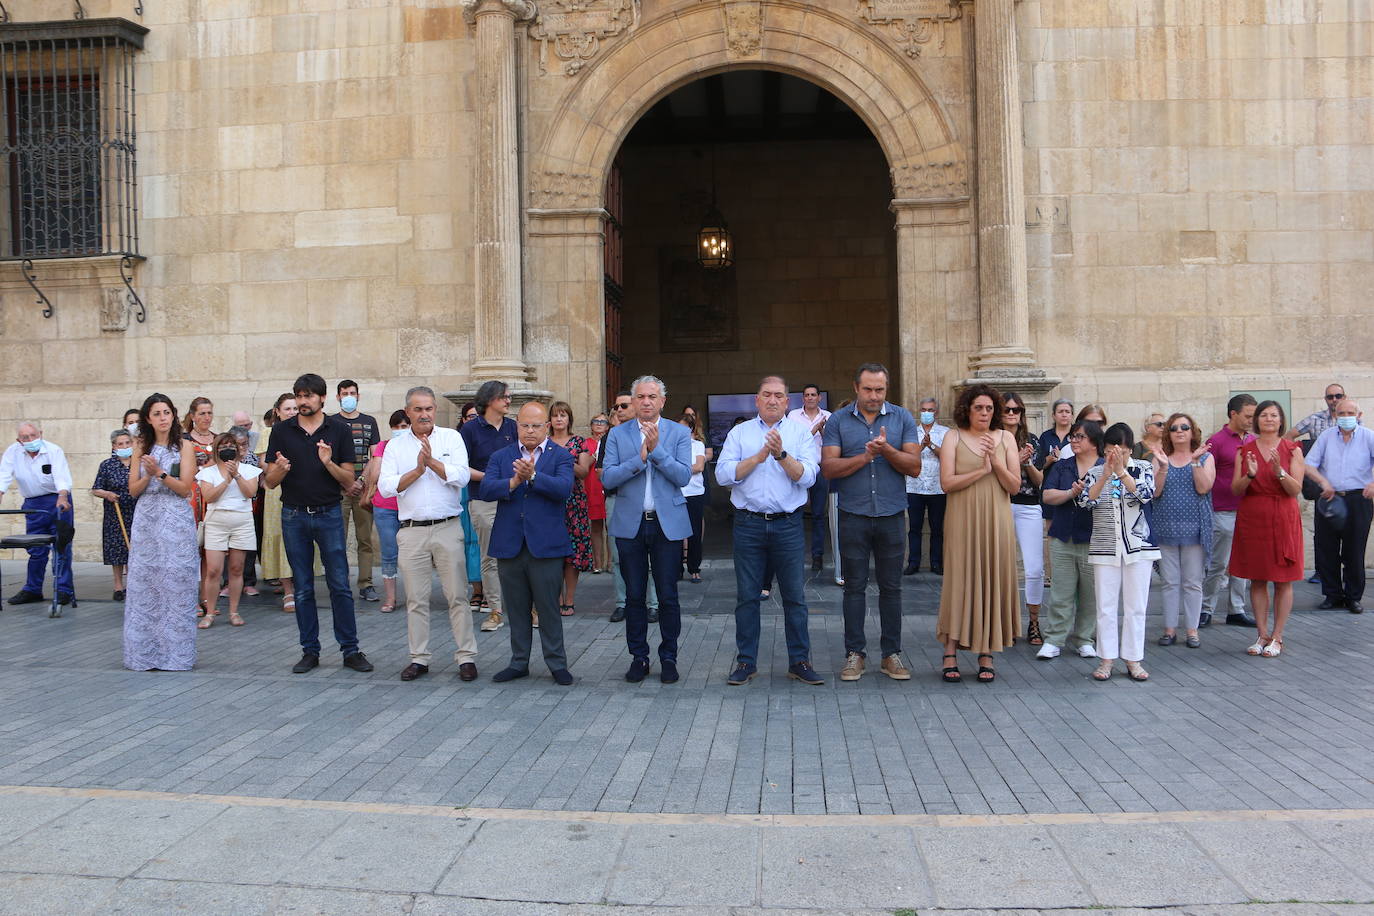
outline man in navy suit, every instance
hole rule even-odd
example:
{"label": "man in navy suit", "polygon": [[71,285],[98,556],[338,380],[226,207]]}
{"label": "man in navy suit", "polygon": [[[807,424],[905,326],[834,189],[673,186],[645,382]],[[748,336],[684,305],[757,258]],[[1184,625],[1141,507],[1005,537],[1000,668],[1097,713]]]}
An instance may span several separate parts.
{"label": "man in navy suit", "polygon": [[488,548],[489,556],[495,558],[510,625],[512,656],[509,666],[492,677],[498,683],[526,677],[532,644],[531,606],[540,614],[540,637],[544,658],[554,680],[563,687],[574,683],[568,669],[558,605],[565,559],[572,551],[565,518],[565,505],[573,489],[574,473],[571,455],[548,438],[548,418],[545,406],[533,401],[521,407],[516,422],[518,442],[492,454],[480,485],[480,498],[496,503],[497,509]]}
{"label": "man in navy suit", "polygon": [[650,671],[646,595],[648,579],[652,572],[659,600],[661,682],[674,684],[679,678],[676,662],[681,625],[677,583],[683,541],[692,533],[682,488],[691,478],[691,436],[683,425],[660,417],[667,395],[663,382],[652,376],[641,376],[631,387],[635,416],[612,429],[607,439],[602,478],[604,486],[618,490],[609,526],[616,543],[626,587],[626,640],[633,661],[625,677],[634,684],[643,680]]}

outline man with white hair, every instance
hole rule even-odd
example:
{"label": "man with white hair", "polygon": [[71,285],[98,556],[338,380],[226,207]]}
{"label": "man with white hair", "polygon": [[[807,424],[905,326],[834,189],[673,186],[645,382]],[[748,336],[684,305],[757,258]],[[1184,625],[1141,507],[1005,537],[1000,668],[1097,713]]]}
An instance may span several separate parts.
{"label": "man with white hair", "polygon": [[[1362,600],[1365,584],[1364,558],[1371,521],[1374,516],[1374,431],[1360,425],[1361,411],[1356,401],[1344,397],[1334,406],[1335,425],[1320,434],[1307,457],[1306,472],[1322,489],[1315,520],[1315,563],[1325,598],[1320,607],[1326,609],[1343,607],[1355,615],[1363,612]],[[1340,499],[1345,505],[1344,519],[1333,521],[1324,510],[1329,503]]]}
{"label": "man with white hair", "polygon": [[[17,484],[23,499],[22,509],[32,511],[26,517],[26,534],[56,535],[59,521],[71,526],[73,519],[71,501],[72,477],[63,449],[43,439],[41,427],[36,421],[22,421],[16,427],[17,441],[9,446],[0,460],[0,500],[12,481]],[[8,600],[11,605],[42,602],[44,580],[51,546],[28,547],[29,559],[25,586]],[[70,540],[61,550],[62,563],[54,585],[59,603],[64,605],[70,603],[73,595]]]}
{"label": "man with white hair", "polygon": [[246,431],[249,439],[249,454],[256,454],[259,437],[259,431],[254,428],[254,420],[248,411],[238,410],[232,414],[232,425]]}

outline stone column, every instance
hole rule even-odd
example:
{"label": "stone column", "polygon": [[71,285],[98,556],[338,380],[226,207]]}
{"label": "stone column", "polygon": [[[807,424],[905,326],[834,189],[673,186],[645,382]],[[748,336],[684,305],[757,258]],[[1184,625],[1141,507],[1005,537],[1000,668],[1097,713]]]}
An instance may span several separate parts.
{"label": "stone column", "polygon": [[971,365],[975,378],[965,382],[987,381],[999,387],[1014,388],[1028,401],[1027,408],[1038,407],[1060,380],[1047,378],[1044,371],[1035,367],[1035,358],[1030,346],[1023,163],[1024,158],[1015,21],[1015,0],[977,0],[975,5],[974,42],[976,108],[978,256],[980,343]]}
{"label": "stone column", "polygon": [[475,29],[477,106],[475,121],[478,133],[474,197],[475,225],[475,322],[473,378],[524,382],[529,374],[523,355],[521,261],[520,172],[517,139],[516,23],[534,16],[534,4],[525,0],[462,0],[464,16]]}

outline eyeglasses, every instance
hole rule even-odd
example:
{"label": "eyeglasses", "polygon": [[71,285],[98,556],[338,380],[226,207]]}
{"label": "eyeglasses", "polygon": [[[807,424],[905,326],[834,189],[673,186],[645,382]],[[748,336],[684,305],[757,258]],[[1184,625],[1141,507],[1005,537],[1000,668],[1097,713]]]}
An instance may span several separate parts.
{"label": "eyeglasses", "polygon": [[1344,398],[1344,394],[1328,394],[1324,396],[1326,401],[1332,401],[1334,400],[1338,401]]}
{"label": "eyeglasses", "polygon": [[1193,427],[1187,424],[1182,424],[1169,427],[1169,432],[1187,432],[1191,431]]}
{"label": "eyeglasses", "polygon": [[519,429],[527,431],[536,431],[545,429],[546,425],[545,423],[520,423],[518,425]]}
{"label": "eyeglasses", "polygon": [[1005,414],[1018,415],[1024,413],[1024,408],[1012,406],[1003,407],[1003,411]]}
{"label": "eyeglasses", "polygon": [[609,425],[607,420],[601,419],[598,419],[591,421],[591,425]]}
{"label": "eyeglasses", "polygon": [[1069,441],[1082,441],[1088,437],[1081,433],[1071,433],[1068,437]]}

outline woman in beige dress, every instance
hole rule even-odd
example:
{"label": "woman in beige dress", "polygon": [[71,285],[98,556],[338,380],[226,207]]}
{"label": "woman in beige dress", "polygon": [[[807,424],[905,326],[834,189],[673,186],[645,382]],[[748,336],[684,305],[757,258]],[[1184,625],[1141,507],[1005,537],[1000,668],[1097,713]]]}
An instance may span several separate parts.
{"label": "woman in beige dress", "polygon": [[984,383],[963,390],[953,412],[955,435],[947,435],[940,449],[941,485],[947,495],[944,574],[937,630],[945,651],[942,678],[947,684],[960,682],[956,649],[977,653],[979,683],[990,684],[996,679],[991,654],[1011,646],[1019,633],[1020,617],[1016,555],[1017,545],[1009,499],[1022,485],[1015,438],[1002,427],[1000,392]]}
{"label": "woman in beige dress", "polygon": [[[260,559],[263,578],[270,580],[279,580],[282,588],[283,602],[282,610],[287,613],[295,613],[294,585],[282,538],[281,518],[282,509],[280,488],[264,488],[263,501],[263,526],[262,549]],[[270,426],[296,415],[298,409],[292,393],[284,393],[278,397],[271,412],[272,420]],[[265,452],[269,435],[262,435],[259,443]]]}

